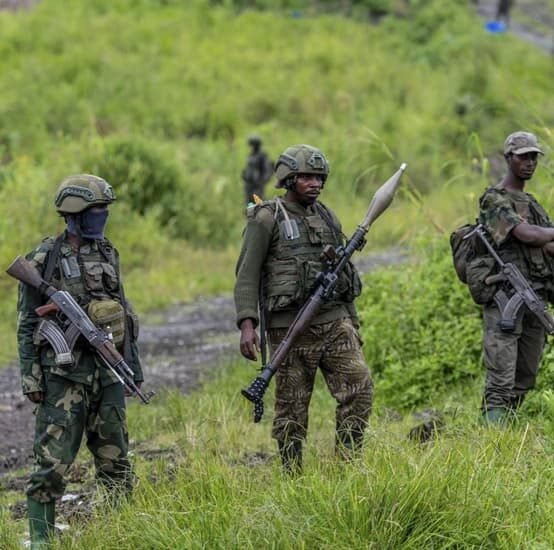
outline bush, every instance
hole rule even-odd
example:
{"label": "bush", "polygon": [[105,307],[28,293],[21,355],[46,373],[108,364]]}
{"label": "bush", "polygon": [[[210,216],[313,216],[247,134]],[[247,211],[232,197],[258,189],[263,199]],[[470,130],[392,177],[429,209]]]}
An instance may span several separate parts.
{"label": "bush", "polygon": [[454,386],[475,378],[481,374],[480,362],[482,333],[479,307],[472,302],[466,287],[459,282],[455,274],[447,241],[442,237],[419,246],[420,263],[400,268],[390,268],[374,273],[366,279],[364,291],[358,302],[365,356],[379,386],[378,399],[401,408],[409,408],[427,404]]}
{"label": "bush", "polygon": [[177,164],[166,151],[153,143],[141,138],[134,137],[108,139],[100,156],[86,161],[91,166],[89,171],[104,178],[113,185],[116,190],[118,198],[128,203],[133,210],[143,215],[150,209],[155,207],[159,209],[159,218],[161,223],[166,225],[177,215],[178,206],[175,202],[175,197],[180,187],[181,173]]}

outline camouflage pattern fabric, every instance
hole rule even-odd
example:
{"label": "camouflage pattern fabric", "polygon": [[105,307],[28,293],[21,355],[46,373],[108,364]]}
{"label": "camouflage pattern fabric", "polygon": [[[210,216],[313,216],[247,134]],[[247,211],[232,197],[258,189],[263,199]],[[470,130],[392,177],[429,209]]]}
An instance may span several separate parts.
{"label": "camouflage pattern fabric", "polygon": [[87,446],[94,457],[97,480],[111,489],[130,491],[133,484],[133,475],[131,466],[127,458],[128,440],[124,395],[122,387],[119,383],[101,387],[97,369],[92,386],[84,385],[50,374],[45,375],[45,401],[38,406],[36,413],[36,429],[34,447],[36,462],[36,469],[31,475],[26,495],[44,504],[63,495],[66,484],[64,477],[75,459],[84,433]]}
{"label": "camouflage pattern fabric", "polygon": [[[80,248],[78,258],[70,244],[64,240],[61,246],[59,259],[53,273],[51,284],[58,289],[68,291],[86,311],[91,300],[109,300],[120,301],[119,261],[116,249],[106,240],[100,244],[96,241],[84,244]],[[36,340],[35,330],[39,321],[35,309],[46,302],[46,298],[37,291],[28,285],[20,284],[18,300],[18,346],[23,393],[43,390],[42,370],[46,367],[59,376],[84,384],[92,385],[92,375],[95,369],[93,355],[83,352],[78,341],[74,352],[74,366],[70,369],[56,365],[54,352],[50,346]],[[129,335],[131,356],[125,358],[135,374],[135,382],[143,381],[143,377],[136,340],[138,332],[138,320],[132,310],[128,307],[129,324],[133,329]],[[26,257],[42,274],[55,239],[49,236]],[[75,271],[75,276],[65,276],[62,262],[72,262],[78,266]],[[116,378],[107,369],[102,368],[103,385],[115,382]]]}
{"label": "camouflage pattern fabric", "polygon": [[[48,343],[38,338],[36,330],[39,320],[35,310],[48,300],[32,287],[20,283],[18,301],[18,344],[23,393],[45,391],[45,401],[38,406],[36,417],[36,436],[34,448],[37,469],[31,476],[28,491],[29,498],[45,503],[62,495],[65,487],[64,476],[75,458],[84,433],[89,450],[94,456],[97,478],[109,486],[131,488],[133,475],[127,457],[127,429],[123,387],[117,379],[100,361],[82,339],[77,340],[73,353],[74,363],[70,366],[56,364],[54,351]],[[56,288],[68,291],[86,311],[92,300],[121,302],[118,254],[108,240],[84,242],[75,252],[64,234],[50,282]],[[130,349],[129,366],[133,369],[135,382],[141,382],[143,378],[136,341],[138,334],[138,319],[128,307]],[[26,257],[43,275],[55,241],[52,237],[46,239]],[[50,319],[65,329],[64,320],[52,313]]]}
{"label": "camouflage pattern fabric", "polygon": [[[351,447],[360,445],[372,406],[373,392],[373,384],[361,350],[361,343],[357,332],[350,319],[346,318],[319,325],[311,326],[298,340],[285,360],[276,373],[276,398],[272,437],[281,442],[294,441],[301,441],[306,438],[308,423],[308,409],[313,390],[316,371],[320,368],[331,395],[337,400],[336,417],[336,434],[337,446]],[[271,329],[269,333],[271,348],[273,352],[286,334],[286,329]]]}
{"label": "camouflage pattern fabric", "polygon": [[541,358],[546,339],[546,334],[544,328],[537,318],[523,305],[518,314],[515,331],[510,333],[502,332],[498,327],[501,316],[496,304],[490,304],[484,308],[484,361],[487,369],[483,405],[484,410],[495,408],[515,409],[520,405],[528,391],[534,387]]}
{"label": "camouflage pattern fabric", "polygon": [[[497,325],[501,317],[497,305],[493,302],[484,306],[484,360],[487,371],[482,409],[487,410],[498,408],[517,408],[528,391],[534,387],[545,342],[545,330],[533,314],[523,305],[519,312],[515,330],[512,334],[500,331]],[[515,264],[537,292],[543,299],[553,301],[553,259],[543,252],[542,248],[527,246],[511,236],[513,228],[523,222],[546,227],[553,227],[551,220],[545,211],[531,194],[521,191],[507,191],[500,184],[487,190],[480,200],[480,222],[484,224],[492,238],[503,261]],[[508,294],[512,291],[507,287]]]}
{"label": "camouflage pattern fabric", "polygon": [[481,198],[480,222],[484,225],[491,236],[504,262],[513,262],[530,281],[541,281],[545,287],[552,287],[553,262],[551,257],[545,254],[541,248],[527,246],[511,236],[512,229],[520,223],[525,222],[543,227],[554,227],[548,215],[532,195],[522,191],[508,191],[499,186],[487,190]]}

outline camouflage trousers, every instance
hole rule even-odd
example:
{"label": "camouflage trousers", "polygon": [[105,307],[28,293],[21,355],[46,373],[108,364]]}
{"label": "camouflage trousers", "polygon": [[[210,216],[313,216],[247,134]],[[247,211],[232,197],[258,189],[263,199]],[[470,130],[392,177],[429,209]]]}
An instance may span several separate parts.
{"label": "camouflage trousers", "polygon": [[[336,429],[337,445],[342,444],[351,448],[353,440],[358,446],[363,436],[371,409],[373,397],[373,383],[362,353],[359,336],[350,319],[346,318],[331,322],[309,327],[299,338],[283,363],[276,372],[276,398],[272,437],[281,442],[301,441],[306,438],[308,423],[308,409],[313,390],[316,372],[320,368],[330,393],[337,400],[336,415]],[[273,352],[286,333],[286,329],[270,329],[269,334],[270,344]]]}
{"label": "camouflage trousers", "polygon": [[483,402],[483,409],[499,408],[514,409],[522,402],[527,392],[534,387],[546,338],[545,330],[536,317],[525,306],[521,307],[518,313],[515,330],[509,333],[501,331],[497,325],[502,316],[497,306],[493,303],[484,307],[483,315],[484,325],[484,362],[487,369]]}
{"label": "camouflage trousers", "polygon": [[133,473],[127,457],[128,441],[124,395],[122,384],[116,383],[102,388],[96,378],[92,386],[88,386],[68,380],[62,377],[45,373],[45,400],[37,407],[34,449],[36,468],[31,475],[26,495],[35,500],[45,503],[63,495],[66,484],[64,477],[74,461],[85,433],[87,446],[93,455],[96,471],[96,478],[108,488],[129,491],[133,484]]}

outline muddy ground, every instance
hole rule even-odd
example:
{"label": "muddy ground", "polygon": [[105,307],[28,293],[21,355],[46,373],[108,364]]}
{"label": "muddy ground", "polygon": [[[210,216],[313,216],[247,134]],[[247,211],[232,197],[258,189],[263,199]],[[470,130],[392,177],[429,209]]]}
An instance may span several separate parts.
{"label": "muddy ground", "polygon": [[[237,348],[238,332],[234,324],[234,312],[231,296],[219,296],[212,298],[199,298],[193,302],[176,306],[166,311],[154,312],[144,317],[139,343],[146,376],[145,388],[154,390],[177,389],[184,395],[199,387],[200,380],[208,378],[210,373],[229,358],[239,356]],[[21,395],[18,369],[15,362],[0,371],[0,489],[23,494],[26,478],[19,470],[28,468],[32,462],[33,405]],[[545,0],[518,0],[509,31],[516,34],[545,51],[554,53],[554,15]],[[80,492],[66,494],[58,506],[61,520],[69,523],[76,517],[84,519],[89,515],[95,498],[91,476],[91,464],[79,464],[70,473],[71,486],[80,487]],[[362,272],[367,272],[377,266],[395,264],[406,260],[405,250],[391,250],[381,254],[370,254],[358,258],[358,266]],[[476,9],[485,21],[494,19],[496,0],[475,1]],[[141,450],[140,443],[133,451],[146,460],[152,460],[159,455],[172,459],[175,449]],[[0,9],[18,10],[32,7],[38,0],[0,0]],[[22,499],[11,507],[12,515],[16,518],[25,517],[25,504]]]}
{"label": "muddy ground", "polygon": [[[196,301],[173,307],[165,311],[153,312],[145,316],[139,339],[139,343],[146,381],[144,387],[148,390],[178,389],[185,395],[198,387],[200,379],[209,378],[209,373],[229,359],[239,357],[238,346],[238,331],[235,325],[232,297],[228,295],[209,298],[200,297]],[[34,405],[21,395],[18,367],[15,363],[0,371],[0,432],[3,436],[0,442],[0,479],[9,472],[29,465],[32,461],[32,439],[34,420],[33,413]],[[383,253],[363,255],[356,261],[360,271],[367,272],[377,266],[399,263],[405,259],[406,252],[394,249]]]}

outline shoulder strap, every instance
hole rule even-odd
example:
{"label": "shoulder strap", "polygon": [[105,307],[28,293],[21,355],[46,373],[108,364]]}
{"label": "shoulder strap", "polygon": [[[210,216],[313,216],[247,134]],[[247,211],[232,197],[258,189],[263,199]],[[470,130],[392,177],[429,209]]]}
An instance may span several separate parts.
{"label": "shoulder strap", "polygon": [[329,210],[322,202],[316,201],[314,204],[314,206],[333,234],[335,240],[339,245],[341,240],[339,237],[346,238],[344,234],[335,222]]}
{"label": "shoulder strap", "polygon": [[43,278],[47,283],[51,283],[51,279],[60,253],[62,243],[64,239],[65,232],[57,237],[55,241],[52,249],[49,253],[45,269],[43,274]]}
{"label": "shoulder strap", "polygon": [[130,335],[130,330],[128,318],[128,308],[121,276],[118,253],[114,246],[108,241],[109,247],[109,252],[102,246],[98,246],[104,256],[110,256],[105,258],[113,264],[117,272],[119,285],[119,298],[124,311],[124,319],[125,333],[124,331],[123,353],[125,361],[129,364],[132,358],[131,342]]}

